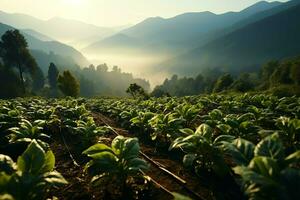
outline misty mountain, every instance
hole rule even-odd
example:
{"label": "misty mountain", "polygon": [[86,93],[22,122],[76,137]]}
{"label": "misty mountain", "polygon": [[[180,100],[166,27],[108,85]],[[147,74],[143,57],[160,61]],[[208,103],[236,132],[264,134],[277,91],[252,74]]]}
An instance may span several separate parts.
{"label": "misty mountain", "polygon": [[69,57],[65,57],[58,54],[53,53],[55,52],[45,53],[44,51],[31,49],[30,51],[32,55],[35,59],[44,74],[47,74],[50,63],[52,62],[56,64],[60,71],[68,69],[68,70],[75,71],[79,71],[80,67],[73,59]]}
{"label": "misty mountain", "polygon": [[114,28],[100,27],[75,20],[71,20],[57,17],[47,20],[41,20],[31,16],[23,14],[12,14],[0,11],[0,22],[10,25],[19,29],[32,29],[50,37],[56,40],[73,45],[77,45],[79,47],[86,46],[98,40],[109,36],[119,31],[121,27]]}
{"label": "misty mountain", "polygon": [[55,39],[51,38],[48,36],[40,33],[32,29],[21,29],[23,30],[19,30],[22,32],[32,36],[36,38],[37,39],[41,40],[42,41],[55,41]]}
{"label": "misty mountain", "polygon": [[207,68],[217,68],[233,72],[248,71],[252,71],[258,68],[263,63],[274,59],[278,60],[279,59],[296,56],[300,54],[300,4],[293,4],[293,6],[281,8],[284,11],[276,12],[280,10],[277,6],[273,12],[277,14],[267,17],[234,31],[211,42],[203,46],[193,50],[176,58],[162,64],[167,71],[184,75],[192,75]]}
{"label": "misty mountain", "polygon": [[300,3],[300,0],[291,0],[289,1],[285,3],[283,3],[279,4],[281,5],[275,6],[271,9],[264,10],[264,11],[256,13],[253,17],[253,15],[244,19],[240,21],[234,25],[235,28],[244,26],[245,25],[250,24],[263,19],[270,16],[274,15],[288,9],[297,5]]}
{"label": "misty mountain", "polygon": [[[186,51],[205,43],[210,39],[210,33],[226,28],[252,15],[272,8],[281,4],[278,2],[267,3],[269,2],[260,2],[239,12],[230,12],[218,15],[210,12],[188,13],[176,16],[172,18],[166,19],[158,17],[153,18],[149,18],[134,26],[120,32],[121,33],[131,38],[132,43],[125,42],[129,38],[123,37],[125,41],[123,41],[115,35],[95,43],[84,49],[84,52],[91,53],[107,53],[107,51],[114,53],[119,53],[120,48],[125,51],[128,49],[134,49],[148,53],[153,51],[158,54],[165,52],[175,54]],[[135,45],[141,43],[140,47]],[[109,45],[111,48],[107,48]]]}
{"label": "misty mountain", "polygon": [[[56,60],[60,60],[60,62],[56,64],[73,66],[78,65],[83,66],[87,66],[89,63],[85,57],[82,54],[72,47],[69,46],[56,41],[43,41],[29,34],[27,34],[31,32],[25,31],[21,31],[22,33],[25,37],[28,43],[29,49],[37,51],[41,53],[37,54],[36,54],[35,58],[37,59],[39,65],[42,69],[48,66],[50,62],[55,62]],[[10,26],[0,23],[0,35],[2,35],[8,30],[16,29],[14,27]],[[58,54],[60,59],[55,59],[51,60],[51,56],[45,56],[47,55],[56,55],[57,58]],[[39,35],[40,38],[43,35],[39,33],[35,31],[34,30],[35,35]],[[44,56],[38,57],[36,56],[38,55],[42,55]],[[47,63],[44,62],[48,62],[47,66],[43,66]],[[41,60],[41,57],[45,58]]]}
{"label": "misty mountain", "polygon": [[[93,44],[88,47],[91,49],[97,49],[100,47],[101,49],[105,49],[106,52],[108,52],[112,51],[124,54],[131,52],[132,53],[136,53],[137,50],[145,45],[145,42],[136,38],[132,37],[122,33],[118,33],[101,41],[101,44],[97,43]],[[126,47],[126,49],[123,48]]]}

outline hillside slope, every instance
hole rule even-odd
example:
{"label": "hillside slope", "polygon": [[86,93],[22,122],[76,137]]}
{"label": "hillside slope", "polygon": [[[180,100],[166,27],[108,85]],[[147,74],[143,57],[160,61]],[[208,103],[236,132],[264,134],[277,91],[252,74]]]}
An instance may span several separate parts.
{"label": "hillside slope", "polygon": [[167,71],[180,74],[191,75],[206,68],[220,68],[227,71],[244,71],[255,70],[260,64],[273,59],[280,59],[295,56],[300,54],[300,4],[288,9],[241,28],[217,39],[201,47],[182,55],[163,64]]}
{"label": "hillside slope", "polygon": [[23,14],[13,13],[7,13],[0,10],[0,22],[10,25],[19,29],[32,29],[50,37],[61,42],[69,44],[73,46],[74,44],[78,47],[86,46],[98,40],[109,36],[122,29],[120,28],[116,28],[100,27],[75,20],[71,20],[57,17],[47,20],[41,20],[31,16]]}
{"label": "hillside slope", "polygon": [[135,49],[139,51],[157,53],[168,52],[172,54],[176,54],[188,50],[205,43],[209,37],[210,33],[230,26],[256,13],[270,9],[281,4],[278,2],[273,2],[271,3],[263,1],[255,4],[239,12],[230,12],[218,15],[210,12],[203,12],[187,13],[166,19],[158,17],[149,18],[134,26],[120,32],[121,34],[126,35],[131,38],[132,43],[125,42],[115,35],[95,43],[84,49],[84,52],[93,53],[103,53],[108,51],[112,53],[119,53],[119,50]]}
{"label": "hillside slope", "polygon": [[[44,41],[40,40],[29,34],[23,31],[22,33],[25,37],[28,43],[29,48],[32,50],[36,50],[40,52],[43,52],[44,56],[47,55],[53,54],[60,55],[61,58],[64,58],[64,60],[68,60],[68,62],[58,63],[59,64],[64,64],[68,63],[74,65],[87,66],[89,63],[87,59],[78,51],[72,47],[56,41]],[[13,27],[5,24],[0,23],[0,36],[4,34],[7,30],[11,30],[16,28]],[[51,61],[50,57],[47,61]],[[44,65],[39,67],[44,68]],[[40,65],[43,63],[37,63]],[[56,61],[54,59],[52,62]],[[36,60],[40,60],[42,59],[38,59]]]}

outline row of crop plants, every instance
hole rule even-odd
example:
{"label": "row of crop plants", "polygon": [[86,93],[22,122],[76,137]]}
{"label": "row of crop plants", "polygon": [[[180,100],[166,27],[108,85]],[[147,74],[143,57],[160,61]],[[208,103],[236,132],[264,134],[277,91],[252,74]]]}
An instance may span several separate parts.
{"label": "row of crop plants", "polygon": [[[213,189],[215,183],[210,182],[211,178],[219,181],[224,179],[228,180],[233,179],[247,198],[254,199],[299,199],[300,173],[299,165],[300,157],[300,98],[294,97],[279,98],[268,95],[245,95],[219,95],[197,96],[178,98],[167,98],[150,99],[145,101],[129,99],[94,99],[88,100],[88,105],[92,110],[106,114],[115,119],[119,124],[135,133],[139,138],[156,146],[157,150],[161,152],[167,152],[171,155],[183,153],[182,162],[185,167],[200,178],[204,177]],[[220,196],[227,196],[223,192]],[[222,187],[226,187],[226,182]]]}
{"label": "row of crop plants", "polygon": [[129,177],[139,176],[139,170],[148,168],[147,162],[138,158],[139,150],[138,140],[133,138],[116,137],[112,142],[111,147],[100,143],[93,145],[97,142],[99,137],[105,136],[110,130],[106,127],[97,127],[90,113],[85,107],[85,100],[79,99],[46,100],[39,98],[27,98],[7,101],[0,101],[0,195],[0,199],[41,199],[52,198],[50,196],[52,189],[60,187],[69,183],[60,173],[55,170],[55,156],[51,149],[51,144],[66,136],[76,142],[74,150],[85,155],[90,158],[86,165],[83,173],[88,172],[92,182],[96,185],[105,178],[108,180],[119,178],[116,180],[122,190],[124,190]]}

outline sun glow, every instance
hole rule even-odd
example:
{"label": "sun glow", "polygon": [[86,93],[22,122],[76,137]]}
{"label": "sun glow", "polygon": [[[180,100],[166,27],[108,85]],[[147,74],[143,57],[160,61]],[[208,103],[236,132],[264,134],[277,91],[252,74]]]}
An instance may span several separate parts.
{"label": "sun glow", "polygon": [[64,3],[71,5],[81,5],[83,2],[83,0],[64,0]]}

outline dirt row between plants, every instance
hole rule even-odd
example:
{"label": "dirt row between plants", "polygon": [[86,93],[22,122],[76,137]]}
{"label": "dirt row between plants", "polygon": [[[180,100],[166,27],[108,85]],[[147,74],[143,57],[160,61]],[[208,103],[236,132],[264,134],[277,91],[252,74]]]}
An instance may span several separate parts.
{"label": "dirt row between plants", "polygon": [[75,141],[70,139],[67,135],[63,135],[65,136],[55,138],[55,142],[50,145],[53,152],[55,156],[56,162],[56,170],[62,174],[65,179],[70,183],[56,190],[54,190],[52,195],[59,199],[66,200],[72,200],[95,199],[105,199],[104,193],[101,190],[101,188],[97,189],[90,186],[90,182],[91,178],[86,176],[84,172],[84,168],[85,162],[81,155],[73,150],[76,145]]}
{"label": "dirt row between plants", "polygon": [[[53,135],[53,142],[49,145],[55,156],[56,162],[55,170],[61,173],[68,182],[68,184],[58,189],[53,190],[49,196],[53,196],[63,200],[91,200],[122,199],[126,200],[131,199],[143,199],[147,200],[158,199],[171,199],[173,198],[154,187],[151,183],[148,187],[144,187],[144,180],[139,180],[132,184],[134,191],[127,191],[128,193],[124,194],[120,194],[118,186],[114,184],[114,182],[105,183],[94,187],[91,183],[92,177],[87,175],[84,170],[85,165],[88,161],[88,158],[82,154],[78,148],[80,143],[79,139],[63,132],[59,135]],[[110,134],[100,139],[103,142],[109,145],[114,137]],[[132,192],[140,191],[138,190],[143,190],[137,194],[133,194]]]}
{"label": "dirt row between plants", "polygon": [[[205,187],[200,182],[198,178],[194,175],[184,169],[181,161],[176,160],[171,158],[168,154],[161,153],[156,151],[155,147],[140,141],[140,145],[141,151],[145,156],[140,157],[144,159],[150,164],[150,169],[145,173],[169,191],[179,193],[189,197],[193,199],[200,199],[204,200],[213,199],[211,192]],[[118,134],[127,137],[134,137],[135,135],[127,130],[120,128],[116,122],[110,118],[100,113],[92,113],[95,123],[99,126],[103,126],[108,125],[114,129]],[[156,199],[173,199],[169,195],[165,193],[161,193]],[[117,136],[112,134],[110,140]],[[173,177],[175,176],[179,177],[176,179]],[[185,180],[185,183],[181,182]]]}

